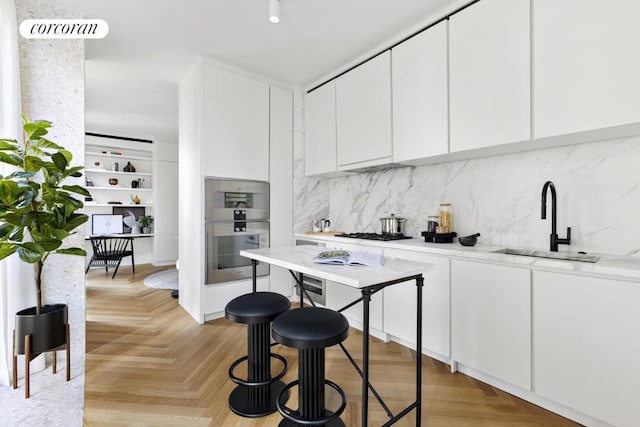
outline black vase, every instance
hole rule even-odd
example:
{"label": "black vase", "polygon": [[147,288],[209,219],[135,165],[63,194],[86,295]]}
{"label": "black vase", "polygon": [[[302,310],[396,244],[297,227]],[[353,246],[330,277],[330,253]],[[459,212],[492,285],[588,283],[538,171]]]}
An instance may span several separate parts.
{"label": "black vase", "polygon": [[131,188],[138,188],[139,184],[137,180],[133,180],[131,183]]}
{"label": "black vase", "polygon": [[25,354],[24,337],[31,334],[31,346],[30,353],[35,354],[50,351],[66,343],[66,326],[68,322],[68,309],[66,304],[51,304],[42,306],[40,314],[36,314],[36,307],[32,307],[16,312],[15,325],[16,354]]}

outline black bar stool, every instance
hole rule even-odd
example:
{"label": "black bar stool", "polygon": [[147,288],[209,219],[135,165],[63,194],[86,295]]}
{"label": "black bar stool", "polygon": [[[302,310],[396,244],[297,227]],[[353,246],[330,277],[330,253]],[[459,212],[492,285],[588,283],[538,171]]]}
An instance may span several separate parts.
{"label": "black bar stool", "polygon": [[[346,339],[349,333],[349,323],[343,315],[335,311],[317,307],[305,307],[286,312],[274,320],[272,327],[272,336],[277,342],[286,346],[298,349],[299,365],[298,380],[286,385],[280,393],[276,401],[278,410],[284,418],[279,424],[280,427],[298,426],[300,425],[311,426],[344,427],[344,423],[339,417],[346,407],[346,398],[343,391],[337,384],[325,379],[325,348],[338,344]],[[333,413],[325,408],[325,384],[337,391],[342,400],[339,408]],[[298,393],[299,409],[295,411],[285,406],[289,389],[298,385]]]}
{"label": "black bar stool", "polygon": [[[246,417],[261,417],[277,411],[276,398],[284,387],[284,383],[280,380],[285,374],[287,370],[287,362],[284,357],[270,352],[270,324],[276,317],[289,310],[290,302],[287,298],[279,294],[270,292],[255,292],[235,298],[226,305],[225,316],[228,320],[238,323],[248,324],[248,355],[238,359],[229,368],[229,378],[238,385],[229,396],[229,407],[236,414]],[[239,378],[233,372],[236,367],[246,360],[248,364],[248,376],[246,380]],[[283,362],[283,369],[279,374],[272,378],[271,373],[271,356]]]}

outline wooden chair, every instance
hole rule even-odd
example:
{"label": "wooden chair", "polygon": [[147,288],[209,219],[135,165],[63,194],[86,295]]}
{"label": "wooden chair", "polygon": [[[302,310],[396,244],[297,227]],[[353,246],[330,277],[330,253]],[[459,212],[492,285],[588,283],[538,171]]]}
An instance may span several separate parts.
{"label": "wooden chair", "polygon": [[97,237],[91,237],[90,239],[93,250],[93,254],[84,274],[86,274],[92,266],[104,266],[107,273],[109,266],[116,267],[111,279],[116,275],[121,262],[124,257],[131,256],[132,266],[133,271],[135,274],[135,268],[133,244],[133,237],[128,237],[101,236]]}

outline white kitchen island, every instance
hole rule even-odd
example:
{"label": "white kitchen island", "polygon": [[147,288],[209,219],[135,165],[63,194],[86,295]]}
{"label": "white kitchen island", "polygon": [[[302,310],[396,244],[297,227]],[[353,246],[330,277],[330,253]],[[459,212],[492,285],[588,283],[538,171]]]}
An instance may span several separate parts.
{"label": "white kitchen island", "polygon": [[[379,267],[352,266],[319,264],[313,262],[313,258],[325,248],[306,246],[297,246],[240,251],[240,255],[251,259],[255,270],[257,263],[262,262],[288,269],[300,286],[301,280],[300,275],[307,274],[361,290],[362,297],[338,310],[340,312],[359,302],[363,303],[363,365],[361,370],[341,343],[343,350],[362,378],[362,426],[368,426],[368,391],[369,387],[390,418],[386,425],[391,425],[415,408],[416,412],[416,425],[421,426],[421,391],[422,377],[421,358],[416,356],[416,400],[397,414],[393,415],[378,393],[369,382],[369,306],[371,295],[388,286],[412,280],[416,281],[417,302],[416,319],[417,335],[416,333],[417,348],[421,349],[422,325],[422,296],[423,278],[422,273],[429,270],[428,264],[390,258],[384,258],[384,265]],[[254,273],[254,292],[256,278]]]}

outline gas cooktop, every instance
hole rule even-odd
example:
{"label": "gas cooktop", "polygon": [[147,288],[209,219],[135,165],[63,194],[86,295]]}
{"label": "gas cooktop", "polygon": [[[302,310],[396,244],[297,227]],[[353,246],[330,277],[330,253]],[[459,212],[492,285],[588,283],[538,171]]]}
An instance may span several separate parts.
{"label": "gas cooktop", "polygon": [[373,240],[388,241],[395,240],[409,239],[413,238],[409,236],[399,235],[380,234],[374,233],[366,233],[359,232],[355,233],[345,233],[336,235],[336,237],[356,238],[358,239]]}

